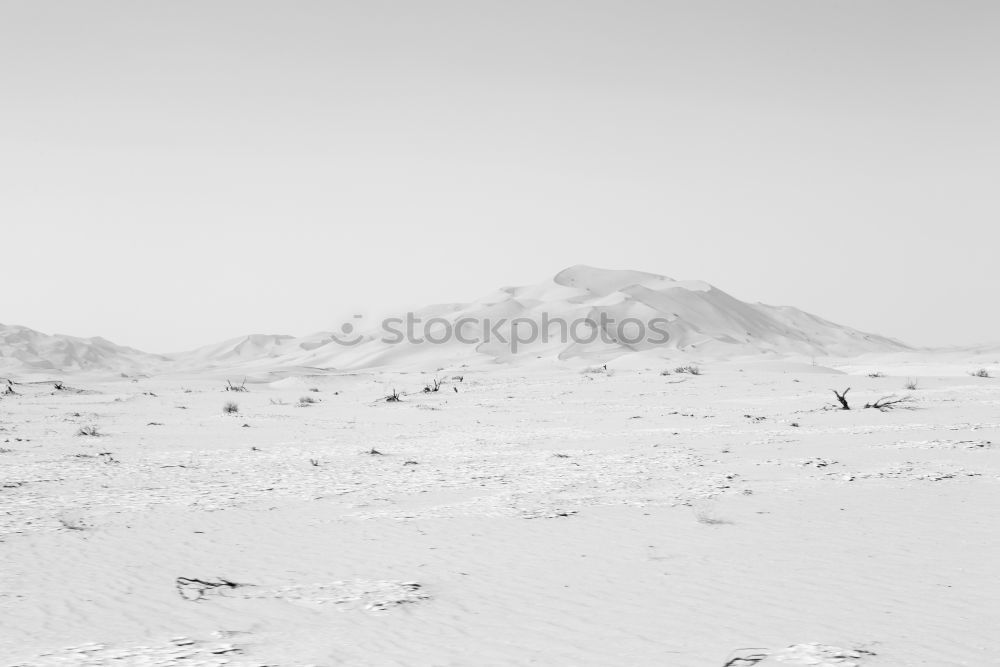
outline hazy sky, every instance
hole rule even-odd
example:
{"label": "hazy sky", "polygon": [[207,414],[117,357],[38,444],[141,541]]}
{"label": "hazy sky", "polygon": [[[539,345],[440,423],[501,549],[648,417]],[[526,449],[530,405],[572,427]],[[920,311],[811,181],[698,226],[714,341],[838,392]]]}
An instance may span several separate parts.
{"label": "hazy sky", "polygon": [[346,314],[477,298],[503,285],[536,283],[577,262],[708,281],[744,300],[796,306],[841,323],[926,345],[1000,340],[1000,2],[856,0],[533,1],[93,1],[0,0],[0,322],[83,336],[97,335],[152,351],[173,351],[249,332],[303,334],[337,325]]}

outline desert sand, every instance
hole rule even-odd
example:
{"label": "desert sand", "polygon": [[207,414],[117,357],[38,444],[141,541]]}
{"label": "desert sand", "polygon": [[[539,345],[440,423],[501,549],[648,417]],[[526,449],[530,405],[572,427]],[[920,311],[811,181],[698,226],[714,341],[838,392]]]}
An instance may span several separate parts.
{"label": "desert sand", "polygon": [[[926,350],[833,323],[795,309],[744,303],[708,284],[636,272],[572,267],[539,285],[504,289],[476,301],[424,309],[447,326],[463,317],[661,318],[670,330],[667,344],[534,340],[516,354],[498,344],[389,344],[369,331],[245,336],[180,354],[153,355],[102,340],[43,334],[23,327],[0,327],[0,502],[0,664],[15,667],[62,665],[658,665],[702,667],[761,665],[1000,665],[996,523],[1000,502],[1000,348]],[[357,346],[334,339],[356,333]]]}
{"label": "desert sand", "polygon": [[[633,356],[603,367],[571,362],[443,369],[430,373],[377,371],[248,379],[245,392],[227,391],[227,377],[208,373],[126,377],[79,373],[55,383],[36,374],[20,376],[0,402],[2,505],[0,525],[0,653],[4,665],[693,665],[1000,665],[996,623],[1000,582],[993,572],[1000,550],[995,524],[1000,506],[1000,380],[969,376],[969,356],[912,353],[824,362],[739,360],[701,364],[699,376]],[[863,409],[864,404],[886,395],[913,397],[895,410]],[[848,388],[853,410],[837,409],[832,389]],[[422,391],[433,378],[443,381],[438,392]],[[402,400],[384,400],[395,388]]]}

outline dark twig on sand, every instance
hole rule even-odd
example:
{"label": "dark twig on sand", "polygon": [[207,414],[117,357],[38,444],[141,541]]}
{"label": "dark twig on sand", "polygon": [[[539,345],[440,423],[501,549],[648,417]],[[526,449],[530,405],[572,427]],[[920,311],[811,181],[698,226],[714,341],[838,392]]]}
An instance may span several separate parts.
{"label": "dark twig on sand", "polygon": [[218,589],[235,589],[239,587],[249,586],[249,584],[245,584],[234,582],[220,578],[214,581],[183,577],[177,577],[175,584],[179,594],[186,600],[193,601],[198,601],[203,600],[207,592]]}

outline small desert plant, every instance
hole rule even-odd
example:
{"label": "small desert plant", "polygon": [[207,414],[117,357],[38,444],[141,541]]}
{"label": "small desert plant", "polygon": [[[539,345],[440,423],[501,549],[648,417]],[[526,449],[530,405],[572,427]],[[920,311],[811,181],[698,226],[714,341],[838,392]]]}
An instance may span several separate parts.
{"label": "small desert plant", "polygon": [[984,368],[980,368],[980,369],[970,372],[970,375],[974,377],[986,378],[990,378],[991,376],[988,370]]}
{"label": "small desert plant", "polygon": [[423,391],[425,393],[438,392],[443,383],[444,380],[434,379],[431,384],[425,384]]}
{"label": "small desert plant", "polygon": [[319,393],[319,388],[315,387],[310,387],[309,390],[310,392]]}
{"label": "small desert plant", "polygon": [[394,389],[385,398],[385,402],[400,402],[401,398],[400,394]]}
{"label": "small desert plant", "polygon": [[310,458],[309,460],[311,465],[315,467],[317,467],[320,465],[320,461],[318,459],[314,458]]}
{"label": "small desert plant", "polygon": [[908,390],[912,391],[918,389],[918,381],[914,378],[908,378],[904,386]]}
{"label": "small desert plant", "polygon": [[604,364],[600,366],[592,366],[584,368],[582,372],[585,374],[605,374],[610,375],[611,373],[607,367],[607,364]]}
{"label": "small desert plant", "polygon": [[316,404],[318,400],[310,396],[303,396],[298,399],[298,407],[307,407],[311,405]]}
{"label": "small desert plant", "polygon": [[720,518],[715,515],[711,508],[705,507],[694,508],[695,517],[698,523],[705,525],[711,525],[715,526],[720,525],[727,525],[732,524],[732,521]]}
{"label": "small desert plant", "polygon": [[869,409],[877,409],[883,412],[901,407],[910,407],[908,404],[912,402],[912,398],[908,396],[899,397],[891,396],[879,398],[872,403],[866,403],[864,408]]}
{"label": "small desert plant", "polygon": [[675,368],[674,371],[676,373],[686,373],[692,375],[700,375],[701,373],[700,367],[694,364],[689,365],[681,366]]}
{"label": "small desert plant", "polygon": [[837,392],[836,390],[832,390],[841,406],[841,409],[846,410],[851,410],[850,406],[846,398],[847,393],[850,391],[850,386],[842,392]]}
{"label": "small desert plant", "polygon": [[7,385],[5,389],[2,393],[5,395],[15,395],[18,393],[14,389],[12,381],[8,379],[7,381]]}
{"label": "small desert plant", "polygon": [[463,382],[464,380],[464,375],[456,375],[451,378],[455,380],[458,382]]}
{"label": "small desert plant", "polygon": [[660,375],[663,376],[668,376],[672,373],[667,369],[664,369],[660,371]]}
{"label": "small desert plant", "polygon": [[99,437],[102,435],[99,430],[97,426],[93,425],[87,425],[79,428],[76,434],[79,436],[95,437]]}
{"label": "small desert plant", "polygon": [[237,403],[230,401],[225,403],[222,409],[224,414],[239,414],[239,407]]}
{"label": "small desert plant", "polygon": [[86,523],[79,519],[67,517],[61,517],[57,520],[65,529],[75,531],[84,531],[88,529],[88,527]]}
{"label": "small desert plant", "polygon": [[287,405],[287,402],[282,399],[278,399],[270,398],[272,399],[269,399],[271,405]]}
{"label": "small desert plant", "polygon": [[879,378],[884,377],[883,373],[879,371],[875,371],[875,372],[870,373],[869,372],[868,377],[873,378]]}
{"label": "small desert plant", "polygon": [[240,385],[233,385],[231,381],[227,380],[227,385],[225,389],[226,391],[239,392],[246,392],[249,390],[245,387],[246,379],[245,377]]}

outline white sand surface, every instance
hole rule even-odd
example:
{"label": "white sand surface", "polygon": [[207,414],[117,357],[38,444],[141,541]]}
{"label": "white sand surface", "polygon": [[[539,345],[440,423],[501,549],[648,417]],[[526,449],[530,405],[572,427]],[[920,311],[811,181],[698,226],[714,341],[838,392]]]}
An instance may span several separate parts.
{"label": "white sand surface", "polygon": [[[654,665],[714,667],[725,665],[1000,665],[1000,578],[994,573],[1000,552],[1000,379],[922,374],[917,391],[904,390],[905,375],[867,376],[880,360],[867,358],[825,369],[801,361],[703,364],[703,375],[659,374],[663,367],[609,366],[609,373],[556,364],[477,371],[455,367],[434,374],[380,373],[285,377],[272,382],[248,380],[248,392],[226,392],[219,376],[69,377],[62,390],[31,377],[15,378],[17,395],[0,398],[0,665]],[[883,412],[861,406],[889,393],[912,395],[911,408]],[[849,388],[854,411],[834,410],[832,389]],[[439,392],[420,392],[433,376],[446,380]],[[393,387],[405,394],[397,404],[382,399]],[[96,425],[100,436],[75,435],[86,425]],[[222,414],[226,401],[237,402],[239,413]]]}

